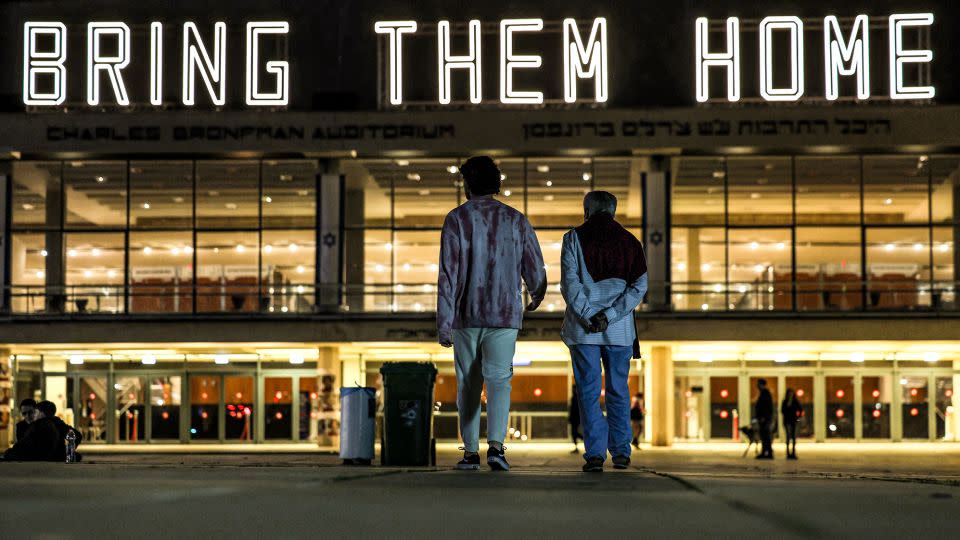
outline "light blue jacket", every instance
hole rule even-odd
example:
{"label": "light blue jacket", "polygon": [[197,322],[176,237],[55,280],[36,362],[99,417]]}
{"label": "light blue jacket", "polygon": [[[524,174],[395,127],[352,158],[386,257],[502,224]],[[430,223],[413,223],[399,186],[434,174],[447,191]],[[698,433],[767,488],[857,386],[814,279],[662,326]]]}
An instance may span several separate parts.
{"label": "light blue jacket", "polygon": [[[571,229],[563,237],[561,260],[561,293],[567,305],[560,336],[566,345],[584,344],[626,346],[632,345],[636,336],[636,331],[633,313],[642,300],[647,290],[647,273],[632,283],[613,277],[599,282],[594,282],[587,269],[576,231]],[[587,329],[591,317],[602,310],[609,321],[608,329],[601,333],[589,333]]]}

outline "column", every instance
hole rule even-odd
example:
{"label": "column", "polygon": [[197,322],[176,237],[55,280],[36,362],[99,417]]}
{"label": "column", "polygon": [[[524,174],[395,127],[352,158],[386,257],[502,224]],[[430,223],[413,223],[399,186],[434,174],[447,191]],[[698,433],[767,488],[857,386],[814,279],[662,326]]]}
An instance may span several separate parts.
{"label": "column", "polygon": [[339,349],[333,345],[318,348],[317,371],[318,383],[317,401],[310,409],[317,411],[317,422],[312,422],[311,431],[311,436],[315,436],[318,445],[322,447],[329,446],[339,446],[339,427],[340,409],[339,405],[340,370]]}
{"label": "column", "polygon": [[650,309],[654,311],[666,311],[670,309],[669,284],[670,277],[669,226],[669,202],[670,180],[665,168],[669,159],[662,156],[652,156],[649,161],[648,171],[643,174],[645,190],[645,212],[646,228],[644,245],[648,269],[648,293],[647,298]]}
{"label": "column", "polygon": [[650,360],[645,363],[646,371],[645,380],[648,381],[645,396],[647,411],[647,422],[649,433],[649,440],[653,446],[671,447],[674,437],[674,423],[675,407],[673,366],[671,348],[667,346],[652,346]]}
{"label": "column", "polygon": [[13,441],[14,435],[14,424],[12,421],[12,409],[13,405],[12,398],[12,358],[9,349],[0,349],[0,452],[10,447]]}
{"label": "column", "polygon": [[321,163],[321,173],[318,178],[316,228],[316,283],[315,302],[318,312],[339,312],[341,305],[342,266],[343,242],[343,217],[341,212],[344,181],[340,172],[340,160],[326,160]]}
{"label": "column", "polygon": [[752,398],[753,392],[753,388],[750,383],[750,377],[745,365],[745,360],[741,360],[741,367],[737,382],[738,394],[737,404],[738,420],[738,424],[737,429],[741,426],[750,425],[753,418],[753,403]]}
{"label": "column", "polygon": [[45,224],[48,230],[45,235],[45,245],[48,255],[45,259],[46,309],[50,312],[63,312],[65,303],[65,275],[63,235],[61,233],[63,223],[64,205],[61,186],[62,178],[51,176],[46,179],[46,205]]}
{"label": "column", "polygon": [[900,383],[901,375],[898,368],[894,368],[893,374],[891,402],[891,437],[893,442],[901,442],[903,432],[902,419],[903,385]]}
{"label": "column", "polygon": [[814,380],[814,432],[815,442],[824,442],[826,437],[826,388],[824,375],[822,371],[818,371],[815,375]]}
{"label": "column", "polygon": [[960,434],[960,361],[954,360],[952,364],[953,369],[952,382],[953,395],[951,397],[951,411],[948,417],[948,424],[946,428],[949,432],[948,434],[953,441],[960,439],[957,434]]}
{"label": "column", "polygon": [[858,443],[862,440],[863,428],[863,380],[862,373],[857,373],[854,377],[854,409],[855,439]]}

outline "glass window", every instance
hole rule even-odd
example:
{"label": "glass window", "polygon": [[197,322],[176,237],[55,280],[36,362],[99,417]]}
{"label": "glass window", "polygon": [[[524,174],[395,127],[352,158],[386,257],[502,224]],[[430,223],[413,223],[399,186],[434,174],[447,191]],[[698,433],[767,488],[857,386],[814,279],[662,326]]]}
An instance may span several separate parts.
{"label": "glass window", "polygon": [[257,228],[259,224],[259,161],[197,161],[196,166],[196,222],[198,228],[215,228],[219,229],[242,228]]}
{"label": "glass window", "polygon": [[729,280],[729,308],[739,310],[792,310],[792,256],[789,248],[792,242],[790,229],[731,229],[728,234]]}
{"label": "glass window", "polygon": [[293,381],[291,377],[264,377],[264,398],[265,402],[264,411],[264,419],[265,425],[264,438],[268,440],[288,440],[292,438],[292,428],[293,424],[292,407],[293,398],[292,393]]}
{"label": "glass window", "polygon": [[826,398],[827,413],[826,417],[827,427],[826,438],[854,438],[855,434],[853,410],[854,404],[854,384],[853,377],[843,377],[827,376],[825,380],[827,393]]}
{"label": "glass window", "polygon": [[316,160],[265,160],[263,164],[262,211],[262,222],[264,227],[314,227],[316,222],[316,186],[318,169]]}
{"label": "glass window", "polygon": [[438,271],[440,231],[399,231],[395,233],[396,242],[393,251],[395,258],[394,264],[396,279],[393,288],[397,310],[419,312],[436,310],[436,287],[438,279]]}
{"label": "glass window", "polygon": [[929,221],[928,162],[925,156],[867,156],[863,158],[864,180],[864,218],[866,223],[924,223]]}
{"label": "glass window", "polygon": [[134,442],[143,441],[146,421],[145,408],[145,398],[142,377],[118,377],[114,384],[116,404],[116,422],[115,427],[117,442]]}
{"label": "glass window", "polygon": [[863,439],[887,439],[891,438],[890,427],[890,407],[892,396],[892,376],[887,375],[883,376],[864,376],[862,380],[862,407]]}
{"label": "glass window", "polygon": [[440,228],[448,212],[458,205],[460,175],[458,175],[458,159],[443,159],[441,160],[414,160],[404,161],[407,165],[396,167],[397,161],[387,162],[395,166],[393,176],[394,180],[393,189],[394,209],[393,207],[394,227],[427,227]]}
{"label": "glass window", "polygon": [[814,378],[807,376],[787,376],[785,379],[786,389],[793,389],[795,398],[802,408],[801,416],[798,421],[796,434],[798,438],[812,438],[814,435],[814,428],[813,424],[814,414],[814,396],[813,392],[814,384]]}
{"label": "glass window", "polygon": [[129,310],[134,313],[187,313],[192,312],[193,240],[191,231],[171,231],[169,232],[130,232],[129,237],[130,248],[129,257],[129,283],[130,289]]}
{"label": "glass window", "polygon": [[935,379],[936,389],[936,438],[939,440],[954,440],[955,434],[951,432],[954,430],[953,418],[956,413],[953,403],[953,377],[938,377]]}
{"label": "glass window", "polygon": [[711,439],[739,440],[740,436],[739,427],[739,415],[737,410],[738,396],[738,379],[734,376],[729,377],[710,377]]}
{"label": "glass window", "polygon": [[106,377],[80,377],[80,408],[77,426],[83,436],[84,443],[106,442],[107,400],[107,386]]}
{"label": "glass window", "polygon": [[797,157],[795,161],[796,171],[796,211],[798,224],[860,224],[860,159],[856,157],[832,157]]}
{"label": "glass window", "polygon": [[262,281],[263,292],[269,297],[268,312],[289,312],[302,313],[311,311],[314,302],[313,287],[315,280],[315,239],[313,230],[285,231],[263,230],[262,235],[263,245],[261,249]]}
{"label": "glass window", "polygon": [[[620,159],[616,158],[598,158],[593,160],[592,189],[607,191],[616,196],[618,201],[617,214],[617,219],[623,226],[641,226],[643,213],[642,172],[643,158]],[[590,173],[586,171],[581,175],[581,179],[586,178]],[[580,207],[582,214],[582,199]]]}
{"label": "glass window", "polygon": [[721,225],[725,223],[725,187],[726,165],[724,158],[710,157],[681,157],[673,160],[672,176],[673,180],[671,203],[672,224],[677,225],[693,225],[697,224],[714,225]]}
{"label": "glass window", "polygon": [[793,224],[793,196],[791,159],[787,157],[762,157],[760,158],[729,158],[727,162],[728,220],[730,224],[744,225],[767,224]]}
{"label": "glass window", "polygon": [[672,287],[674,296],[673,305],[677,310],[693,310],[726,309],[727,305],[725,289],[726,275],[726,239],[725,230],[721,228],[689,228],[674,228],[671,233]]}
{"label": "glass window", "polygon": [[868,228],[866,232],[868,272],[868,308],[873,309],[909,309],[919,307],[926,307],[931,304],[930,283],[930,231],[926,226],[916,228]]}
{"label": "glass window", "polygon": [[[60,228],[60,207],[62,162],[56,161],[48,162],[30,161],[22,162],[18,161],[13,163],[12,178],[12,223],[14,227],[47,228]],[[48,208],[48,199],[52,206]]]}
{"label": "glass window", "polygon": [[254,403],[254,380],[252,376],[224,376],[224,383],[226,408],[225,425],[225,440],[237,440],[249,442],[253,441]]}
{"label": "glass window", "polygon": [[527,188],[527,212],[531,224],[536,227],[558,227],[569,228],[583,223],[583,196],[591,190],[592,169],[589,158],[528,158],[526,170]]}
{"label": "glass window", "polygon": [[861,228],[825,227],[797,227],[796,232],[796,259],[797,309],[804,311],[835,310],[856,310],[862,306],[861,266],[860,262],[861,250]]}
{"label": "glass window", "polygon": [[389,161],[385,160],[346,160],[341,162],[342,170],[345,177],[344,210],[344,222],[347,227],[388,227],[392,225],[392,183],[395,174]]}
{"label": "glass window", "polygon": [[191,439],[208,440],[214,440],[219,439],[219,415],[221,399],[220,392],[220,376],[205,376],[191,375],[190,380],[191,425],[190,432]]}
{"label": "glass window", "polygon": [[[393,235],[391,231],[377,230],[365,230],[363,257],[358,261],[354,260],[349,264],[358,264],[362,266],[365,297],[364,309],[368,311],[390,311],[393,305],[393,295],[391,289],[394,279],[394,272],[392,264],[393,256]],[[351,295],[360,291],[350,290]],[[431,266],[431,271],[439,271]]]}
{"label": "glass window", "polygon": [[931,205],[932,221],[936,223],[945,223],[953,221],[956,217],[955,209],[960,202],[960,156],[935,156],[930,158],[932,181],[931,191],[932,195]]}
{"label": "glass window", "polygon": [[933,271],[934,287],[932,301],[934,308],[956,307],[956,282],[954,250],[955,228],[934,227],[933,232]]}
{"label": "glass window", "polygon": [[46,280],[46,265],[45,234],[25,234],[15,233],[11,235],[10,254],[10,264],[12,292],[12,310],[17,313],[33,313],[44,310],[44,287]]}
{"label": "glass window", "polygon": [[84,312],[104,312],[119,313],[123,311],[124,238],[123,233],[67,233],[65,237],[66,257],[65,261],[67,294],[66,307],[67,311]]}
{"label": "glass window", "polygon": [[189,161],[132,161],[130,165],[130,228],[171,228],[188,229],[193,227],[193,163]]}
{"label": "glass window", "polygon": [[546,269],[548,287],[546,295],[538,311],[551,312],[562,312],[565,308],[565,302],[560,291],[562,240],[565,231],[537,230],[536,234],[541,247]]}
{"label": "glass window", "polygon": [[901,378],[902,428],[903,439],[925,439],[929,437],[928,400],[928,380],[926,376],[906,376]]}
{"label": "glass window", "polygon": [[[704,378],[697,376],[676,376],[675,381],[676,424],[676,436],[681,439],[690,440],[704,440],[703,418],[704,394]],[[641,439],[644,434],[640,434]]]}
{"label": "glass window", "polygon": [[151,439],[168,440],[179,439],[180,433],[179,425],[181,396],[181,377],[177,376],[150,377],[151,431]]}
{"label": "glass window", "polygon": [[74,227],[127,227],[127,172],[126,161],[73,161],[66,164],[64,168],[64,196],[66,204],[66,225]]}
{"label": "glass window", "polygon": [[235,311],[255,311],[259,310],[258,295],[258,234],[254,232],[205,232],[197,234],[197,311],[202,312]]}
{"label": "glass window", "polygon": [[298,425],[299,440],[305,441],[310,440],[317,435],[316,420],[319,416],[320,406],[317,377],[313,377],[301,376],[299,380],[300,407]]}
{"label": "glass window", "polygon": [[502,181],[500,194],[494,197],[502,202],[522,212],[527,213],[525,200],[526,198],[526,188],[524,160],[519,158],[509,159],[505,158],[495,160],[501,171],[501,177]]}

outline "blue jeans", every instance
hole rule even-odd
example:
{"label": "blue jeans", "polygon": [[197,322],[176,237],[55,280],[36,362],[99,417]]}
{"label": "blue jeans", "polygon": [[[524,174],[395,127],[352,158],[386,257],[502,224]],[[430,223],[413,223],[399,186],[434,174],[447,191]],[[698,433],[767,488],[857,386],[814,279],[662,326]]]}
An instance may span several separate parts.
{"label": "blue jeans", "polygon": [[503,443],[506,436],[510,407],[511,380],[513,373],[513,360],[518,330],[510,328],[468,328],[453,330],[454,360],[458,386],[457,402],[461,434],[465,449],[470,452],[478,452],[481,409],[481,394],[485,383],[487,392],[487,442]]}
{"label": "blue jeans", "polygon": [[[607,451],[614,456],[630,456],[632,435],[629,412],[630,404],[628,377],[632,353],[632,346],[582,345],[570,345],[570,349],[577,389],[577,395],[580,406],[585,448],[584,457],[606,459]],[[606,380],[605,389],[606,419],[599,403],[601,389],[601,363]]]}

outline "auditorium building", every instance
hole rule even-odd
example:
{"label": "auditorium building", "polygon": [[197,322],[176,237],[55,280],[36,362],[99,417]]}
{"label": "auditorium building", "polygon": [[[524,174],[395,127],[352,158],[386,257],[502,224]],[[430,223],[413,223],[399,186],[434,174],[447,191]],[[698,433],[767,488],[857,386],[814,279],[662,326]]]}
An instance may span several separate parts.
{"label": "auditorium building", "polygon": [[0,139],[0,442],[9,439],[20,398],[51,399],[92,445],[336,442],[340,386],[381,385],[378,368],[388,361],[428,361],[437,364],[435,432],[440,440],[457,440],[456,387],[451,351],[437,345],[435,316],[440,227],[447,212],[465,200],[458,165],[471,155],[491,154],[504,174],[499,200],[524,212],[538,232],[550,283],[546,301],[524,320],[516,355],[509,437],[516,443],[567,440],[572,370],[558,332],[565,306],[559,288],[561,235],[582,222],[582,197],[591,190],[607,190],[619,198],[618,220],[645,243],[651,289],[635,315],[644,357],[633,366],[630,391],[645,393],[647,441],[664,446],[679,441],[738,441],[738,428],[749,424],[757,379],[766,378],[777,401],[792,388],[805,409],[798,434],[809,441],[956,441],[960,427],[960,308],[955,270],[960,263],[960,112],[960,8],[947,1],[858,13],[820,0],[773,12],[755,2],[673,3],[648,12],[622,2],[487,2],[467,12],[448,2],[218,2],[198,4],[108,1],[91,3],[5,2],[0,10]]}

